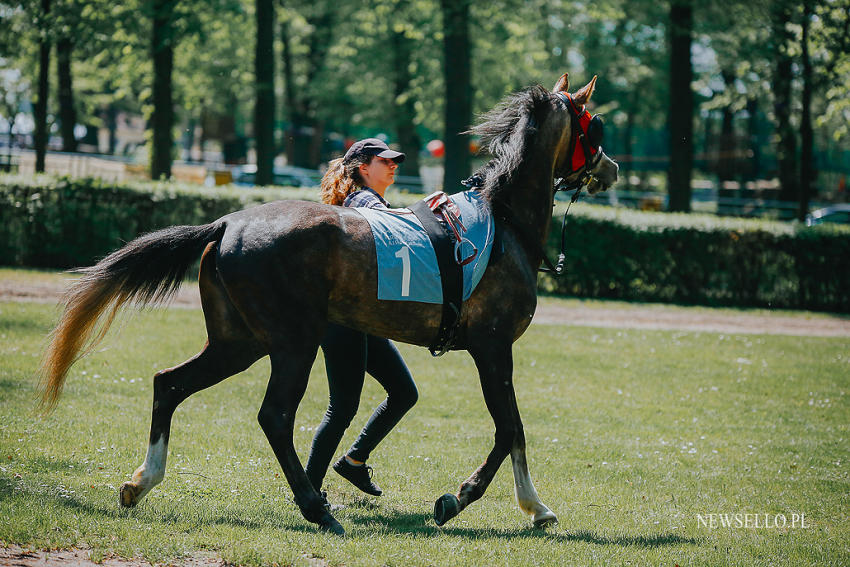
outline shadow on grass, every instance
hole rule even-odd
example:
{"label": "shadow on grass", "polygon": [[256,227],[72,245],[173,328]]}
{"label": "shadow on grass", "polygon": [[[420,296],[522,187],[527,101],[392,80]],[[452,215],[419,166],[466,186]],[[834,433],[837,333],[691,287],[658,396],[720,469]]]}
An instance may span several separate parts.
{"label": "shadow on grass", "polygon": [[632,536],[608,536],[585,530],[569,532],[562,532],[556,529],[537,529],[532,527],[511,529],[475,528],[445,526],[439,528],[431,522],[432,515],[424,513],[383,512],[370,515],[365,515],[344,519],[342,524],[351,523],[366,527],[380,525],[382,530],[393,531],[402,534],[436,537],[451,536],[480,540],[493,539],[537,539],[555,542],[569,542],[578,541],[598,545],[615,545],[619,546],[656,547],[674,545],[694,545],[700,543],[696,539],[684,537],[671,533],[638,535]]}
{"label": "shadow on grass", "polygon": [[[252,519],[241,516],[239,510],[214,512],[201,516],[188,512],[169,510],[157,503],[143,503],[139,507],[126,508],[119,506],[117,490],[115,494],[114,505],[104,503],[100,500],[90,500],[79,496],[72,492],[56,490],[46,492],[32,489],[22,485],[17,481],[0,477],[0,499],[22,498],[39,503],[42,511],[51,506],[55,508],[65,508],[74,512],[114,520],[124,520],[130,518],[137,522],[155,527],[165,525],[182,526],[185,532],[199,531],[208,526],[223,526],[243,528],[247,530],[280,529],[299,532],[318,533],[318,527],[305,521],[301,524],[295,524],[287,520],[275,508],[267,507],[260,511],[260,518]],[[61,486],[61,482],[47,482],[48,485]]]}
{"label": "shadow on grass", "polygon": [[8,313],[4,313],[4,318],[0,323],[0,331],[26,335],[33,334],[43,335],[49,332],[52,327],[52,325],[49,319],[42,319],[37,317],[33,318],[21,318],[11,317]]}
{"label": "shadow on grass", "polygon": [[698,539],[683,537],[672,533],[640,535],[632,536],[615,536],[611,537],[584,530],[573,532],[566,532],[562,534],[562,541],[579,541],[599,545],[616,545],[623,546],[656,547],[671,545],[696,545],[700,543]]}
{"label": "shadow on grass", "polygon": [[[675,545],[696,545],[699,541],[671,533],[611,536],[585,530],[573,531],[559,531],[555,529],[536,529],[529,527],[520,527],[513,529],[476,528],[444,526],[439,528],[433,523],[431,514],[382,510],[377,506],[355,506],[349,508],[360,510],[352,516],[341,512],[337,517],[347,529],[356,526],[360,532],[377,531],[437,538],[451,536],[475,540],[513,540],[532,539],[563,543],[570,542],[582,542],[597,545],[656,547]],[[112,506],[84,499],[72,493],[48,493],[24,489],[11,479],[0,478],[0,499],[19,497],[38,500],[43,504],[64,507],[77,512],[118,520],[129,518],[154,526],[166,524],[183,526],[183,530],[198,531],[207,526],[231,526],[248,530],[279,529],[295,532],[320,533],[319,529],[305,520],[293,523],[285,518],[277,507],[262,507],[257,518],[246,518],[237,510],[212,513],[203,517],[183,512],[163,509],[156,505],[134,508],[120,508],[117,502]]]}
{"label": "shadow on grass", "polygon": [[5,396],[9,395],[10,397],[11,393],[20,391],[22,388],[22,384],[20,380],[0,379],[0,392],[4,392],[4,399],[10,399]]}

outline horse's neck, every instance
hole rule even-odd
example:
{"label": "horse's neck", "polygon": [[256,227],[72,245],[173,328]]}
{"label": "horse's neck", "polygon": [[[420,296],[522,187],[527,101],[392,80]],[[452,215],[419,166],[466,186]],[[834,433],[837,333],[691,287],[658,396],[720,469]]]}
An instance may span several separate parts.
{"label": "horse's neck", "polygon": [[513,186],[508,193],[511,197],[509,205],[513,213],[522,224],[527,233],[534,236],[535,240],[543,244],[548,233],[552,212],[553,199],[551,165],[537,162],[525,163],[512,182]]}

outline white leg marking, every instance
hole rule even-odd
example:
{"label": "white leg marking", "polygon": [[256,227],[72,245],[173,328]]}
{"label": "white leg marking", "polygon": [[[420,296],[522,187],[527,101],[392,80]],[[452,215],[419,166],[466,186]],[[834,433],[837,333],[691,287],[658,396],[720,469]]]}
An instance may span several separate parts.
{"label": "white leg marking", "polygon": [[535,526],[540,527],[557,522],[557,517],[550,509],[541,502],[528,471],[526,461],[524,455],[513,451],[511,453],[515,484],[515,490],[517,501],[520,507],[526,514],[531,515]]}
{"label": "white leg marking", "polygon": [[165,470],[167,455],[167,444],[161,436],[157,442],[149,445],[144,463],[136,470],[133,476],[133,482],[137,484],[141,489],[137,496],[139,499],[163,480],[165,474]]}

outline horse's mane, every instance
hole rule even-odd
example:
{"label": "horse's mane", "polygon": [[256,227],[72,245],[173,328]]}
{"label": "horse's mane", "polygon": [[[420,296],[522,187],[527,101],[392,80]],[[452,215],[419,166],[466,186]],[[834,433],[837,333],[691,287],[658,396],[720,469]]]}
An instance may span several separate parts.
{"label": "horse's mane", "polygon": [[480,116],[478,124],[472,127],[469,132],[480,137],[482,148],[492,156],[491,160],[476,171],[465,184],[481,188],[482,192],[491,202],[507,196],[503,194],[510,184],[538,128],[538,109],[542,103],[550,99],[551,93],[541,85],[535,85],[507,96],[494,108]]}

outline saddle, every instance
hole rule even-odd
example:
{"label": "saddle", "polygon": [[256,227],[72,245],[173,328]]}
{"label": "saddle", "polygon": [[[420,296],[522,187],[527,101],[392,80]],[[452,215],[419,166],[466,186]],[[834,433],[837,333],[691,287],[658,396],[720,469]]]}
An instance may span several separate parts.
{"label": "saddle", "polygon": [[[454,344],[460,319],[463,295],[463,266],[474,260],[479,251],[474,244],[463,236],[467,229],[460,220],[458,207],[443,191],[437,191],[408,208],[419,220],[426,232],[435,252],[440,273],[443,299],[443,307],[440,325],[436,336],[429,347],[432,356],[440,356],[451,349]],[[471,246],[471,251],[467,255],[464,251],[465,244]]]}

